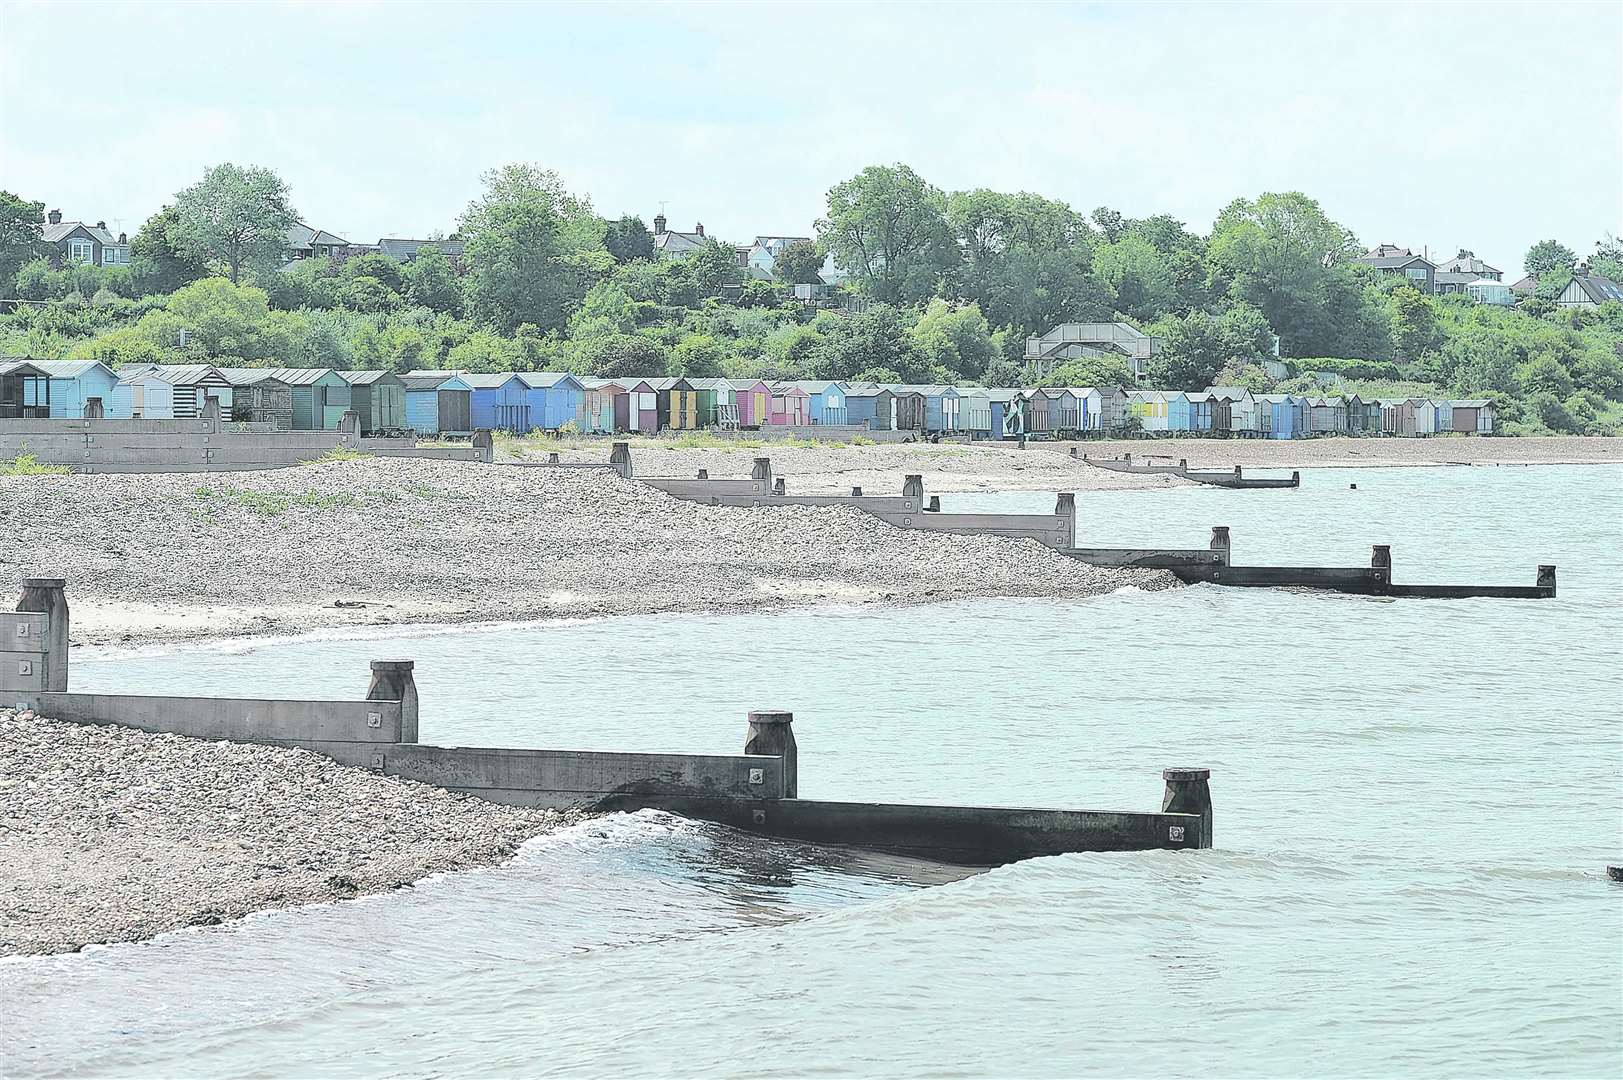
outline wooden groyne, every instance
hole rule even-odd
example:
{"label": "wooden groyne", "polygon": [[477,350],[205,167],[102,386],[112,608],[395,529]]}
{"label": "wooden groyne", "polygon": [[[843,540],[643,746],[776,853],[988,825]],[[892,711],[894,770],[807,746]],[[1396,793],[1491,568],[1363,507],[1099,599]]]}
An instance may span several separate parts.
{"label": "wooden groyne", "polygon": [[804,800],[798,796],[798,755],[791,712],[749,713],[743,752],[737,756],[438,746],[418,743],[420,704],[411,660],[373,660],[365,696],[343,701],[72,693],[69,689],[67,640],[70,617],[64,580],[39,578],[24,581],[17,613],[0,613],[0,700],[60,721],[115,725],[192,737],[309,749],[350,766],[433,785],[502,804],[601,811],[660,809],[761,834],[901,853],[953,863],[988,865],[1068,852],[1200,848],[1211,847],[1212,818],[1207,769],[1165,769],[1162,809],[1151,813]]}
{"label": "wooden groyne", "polygon": [[[1300,471],[1293,471],[1289,477],[1248,477],[1244,475],[1242,467],[1236,464],[1231,471],[1190,470],[1186,459],[1181,459],[1175,464],[1157,464],[1153,462],[1135,462],[1130,452],[1117,459],[1095,459],[1084,453],[1079,459],[1090,466],[1117,472],[1151,475],[1169,475],[1212,486],[1253,489],[1284,488],[1300,487]],[[1074,446],[1070,451],[1073,459],[1078,458],[1078,451]]]}

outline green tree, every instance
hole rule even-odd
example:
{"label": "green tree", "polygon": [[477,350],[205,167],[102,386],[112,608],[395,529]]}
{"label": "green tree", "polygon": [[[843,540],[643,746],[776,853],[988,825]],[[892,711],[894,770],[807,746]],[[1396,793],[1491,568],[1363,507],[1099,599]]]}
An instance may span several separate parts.
{"label": "green tree", "polygon": [[1115,387],[1128,388],[1134,385],[1133,373],[1124,359],[1099,356],[1078,358],[1055,368],[1039,381],[1038,385],[1048,387]]}
{"label": "green tree", "polygon": [[0,191],[0,297],[17,296],[17,273],[26,263],[45,254],[40,232],[45,224],[44,202],[30,202],[8,191]]}
{"label": "green tree", "polygon": [[668,360],[667,350],[657,342],[640,335],[611,334],[592,338],[582,345],[580,353],[589,374],[596,377],[614,379],[663,377],[667,374]]}
{"label": "green tree", "polygon": [[1416,359],[1433,350],[1441,340],[1432,301],[1412,286],[1405,283],[1386,294],[1386,305],[1389,311],[1398,359],[1407,361]]}
{"label": "green tree", "polygon": [[744,271],[733,248],[711,238],[699,249],[682,257],[683,268],[693,282],[700,296],[712,296],[718,293],[724,284],[737,284],[743,280]]}
{"label": "green tree", "polygon": [[579,308],[569,319],[569,336],[576,340],[608,335],[624,335],[633,333],[637,326],[637,309],[629,294],[613,280],[599,282],[588,291]]}
{"label": "green tree", "polygon": [[945,197],[906,165],[872,166],[829,190],[827,217],[817,223],[820,243],[867,294],[884,303],[916,303],[934,292],[942,270],[956,257],[945,223]]}
{"label": "green tree", "polygon": [[1151,333],[1162,340],[1149,363],[1147,373],[1152,385],[1166,389],[1199,390],[1214,384],[1220,372],[1227,368],[1238,370],[1260,361],[1269,354],[1272,336],[1268,323],[1256,309],[1241,305],[1218,317],[1199,310],[1182,317],[1169,316],[1150,327]]}
{"label": "green tree", "polygon": [[833,380],[851,380],[864,371],[881,368],[896,372],[899,379],[889,381],[924,382],[929,378],[930,362],[915,343],[902,313],[892,306],[876,303],[856,314],[832,321],[824,332],[824,340],[815,360],[816,377]]}
{"label": "green tree", "polygon": [[711,336],[702,334],[688,334],[672,349],[668,368],[669,374],[690,378],[713,378],[724,377],[730,352],[724,343]]}
{"label": "green tree", "polygon": [[817,284],[821,282],[820,273],[825,260],[814,243],[807,241],[793,241],[782,248],[773,262],[773,273],[777,280],[786,284]]}
{"label": "green tree", "polygon": [[380,253],[370,253],[349,259],[342,264],[340,275],[348,282],[364,277],[376,279],[394,293],[404,294],[406,287],[401,264]]}
{"label": "green tree", "polygon": [[606,249],[616,262],[623,265],[637,260],[653,260],[655,253],[652,235],[640,217],[628,215],[607,224],[603,241]]}
{"label": "green tree", "polygon": [[178,222],[174,206],[166,206],[146,220],[131,240],[131,257],[144,293],[166,294],[207,275],[205,262],[180,251],[171,238]]}
{"label": "green tree", "polygon": [[222,163],[207,170],[201,181],[176,195],[173,221],[165,231],[170,242],[183,257],[201,264],[220,264],[233,284],[239,281],[244,268],[272,270],[285,260],[289,247],[288,231],[298,222],[285,184],[271,169]]}
{"label": "green tree", "polygon": [[1596,250],[1589,260],[1591,272],[1617,282],[1623,282],[1623,244],[1617,237],[1609,235],[1596,243]]}
{"label": "green tree", "polygon": [[1553,239],[1539,241],[1529,249],[1524,259],[1524,269],[1528,275],[1538,278],[1552,271],[1570,272],[1577,263],[1577,256],[1570,248]]}
{"label": "green tree", "polygon": [[347,280],[344,284],[340,295],[344,306],[354,311],[369,312],[390,311],[402,306],[403,298],[384,281],[372,276],[356,276]]}
{"label": "green tree", "polygon": [[402,266],[401,273],[404,283],[404,293],[411,304],[427,308],[434,311],[455,314],[461,307],[461,291],[453,265],[437,246],[431,244],[419,248],[414,258]]}
{"label": "green tree", "polygon": [[1151,321],[1171,312],[1179,305],[1177,283],[1165,258],[1153,245],[1139,236],[1128,234],[1115,243],[1103,245],[1094,253],[1094,273],[1112,292],[1115,309],[1136,320]]}
{"label": "green tree", "polygon": [[990,327],[978,307],[971,304],[956,308],[941,299],[931,301],[909,333],[929,364],[943,368],[952,373],[955,378],[977,379],[995,356]]}
{"label": "green tree", "polygon": [[469,269],[464,281],[467,310],[476,319],[511,332],[526,322],[544,330],[560,328],[595,278],[607,272],[614,262],[602,244],[602,222],[591,214],[589,203],[568,193],[557,174],[526,164],[513,164],[484,174],[485,193],[468,206],[460,220]]}

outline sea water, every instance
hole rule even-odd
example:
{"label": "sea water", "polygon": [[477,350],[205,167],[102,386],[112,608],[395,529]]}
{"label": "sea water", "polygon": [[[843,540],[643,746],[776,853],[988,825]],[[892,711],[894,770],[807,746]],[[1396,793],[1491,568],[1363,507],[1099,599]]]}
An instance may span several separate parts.
{"label": "sea water", "polygon": [[[749,709],[793,710],[805,797],[1158,810],[1163,766],[1210,766],[1217,847],[1208,851],[1066,855],[979,872],[766,839],[652,813],[604,817],[532,841],[504,868],[438,877],[389,895],[268,914],[74,955],[0,962],[0,1075],[537,1075],[754,1076],[1489,1074],[1616,1075],[1623,1064],[1623,887],[1606,881],[1604,864],[1623,862],[1623,751],[1619,686],[1623,468],[1599,467],[1310,470],[1298,491],[1163,490],[1079,495],[1079,543],[1201,547],[1211,524],[1232,526],[1236,562],[1366,564],[1370,543],[1392,543],[1397,580],[1531,583],[1536,563],[1561,566],[1555,601],[1395,600],[1207,586],[1070,601],[988,599],[943,605],[635,618],[402,636],[74,655],[76,690],[357,697],[373,657],[415,658],[424,743],[737,753]],[[1047,510],[1048,495],[945,496],[944,509]]]}

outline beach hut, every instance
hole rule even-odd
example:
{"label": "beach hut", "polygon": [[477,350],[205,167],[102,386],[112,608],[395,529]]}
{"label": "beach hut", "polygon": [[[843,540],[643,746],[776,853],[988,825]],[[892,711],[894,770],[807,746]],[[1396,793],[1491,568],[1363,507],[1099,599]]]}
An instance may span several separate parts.
{"label": "beach hut", "polygon": [[1029,435],[1046,435],[1055,432],[1062,392],[1041,388],[1030,388],[1023,391],[1019,399],[1020,405],[1024,415],[1024,431]]}
{"label": "beach hut", "polygon": [[659,421],[662,428],[678,430],[696,430],[705,425],[705,417],[700,407],[700,393],[690,380],[683,378],[669,379],[670,385],[659,390]]}
{"label": "beach hut", "polygon": [[957,397],[959,430],[966,432],[974,439],[991,438],[993,434],[990,397],[984,387],[955,387]]}
{"label": "beach hut", "polygon": [[117,418],[158,419],[191,419],[200,416],[207,399],[213,398],[220,403],[222,416],[229,415],[227,404],[231,385],[219,371],[211,365],[160,365],[140,364],[119,369],[120,378],[113,391],[113,402],[106,415]]}
{"label": "beach hut", "polygon": [[1413,437],[1416,433],[1415,399],[1382,398],[1378,400],[1381,418],[1380,431],[1383,435],[1397,437]]}
{"label": "beach hut", "polygon": [[1416,436],[1428,436],[1439,433],[1438,417],[1439,411],[1437,403],[1430,399],[1413,399],[1412,403],[1414,412],[1415,432]]}
{"label": "beach hut", "polygon": [[731,384],[734,391],[738,426],[742,428],[758,428],[769,423],[771,404],[771,390],[768,384],[759,380],[733,380]]}
{"label": "beach hut", "polygon": [[531,427],[556,432],[571,423],[585,431],[585,388],[581,380],[573,374],[554,372],[519,372],[518,377],[525,384]]}
{"label": "beach hut", "polygon": [[1209,392],[1192,392],[1184,395],[1188,402],[1188,426],[1185,430],[1197,433],[1212,431],[1214,400]]}
{"label": "beach hut", "polygon": [[1306,425],[1307,433],[1312,435],[1331,434],[1342,434],[1346,432],[1346,403],[1339,397],[1312,397],[1307,400]]}
{"label": "beach hut", "polygon": [[1254,396],[1248,389],[1239,387],[1212,387],[1207,391],[1211,395],[1213,420],[1212,429],[1216,432],[1253,438],[1260,433],[1257,404]]}
{"label": "beach hut", "polygon": [[657,434],[660,420],[659,403],[659,387],[673,380],[660,379],[628,381],[627,388],[627,427],[622,430],[649,436]]}
{"label": "beach hut", "polygon": [[771,389],[771,402],[768,423],[774,426],[799,427],[809,424],[809,394],[794,382],[774,384]]}
{"label": "beach hut", "polygon": [[0,359],[0,418],[21,419],[48,419],[51,415],[51,376],[48,370],[31,361],[16,359]]}
{"label": "beach hut", "polygon": [[624,433],[629,430],[629,396],[625,386],[615,381],[596,377],[582,377],[580,381],[583,387],[582,410],[582,431],[594,434]]}
{"label": "beach hut", "polygon": [[230,383],[229,397],[221,402],[222,416],[234,422],[267,425],[274,430],[291,430],[293,417],[292,388],[276,376],[274,369],[252,368],[223,368],[219,371]]}
{"label": "beach hut", "polygon": [[1167,393],[1157,390],[1140,390],[1127,394],[1127,417],[1136,421],[1140,429],[1146,433],[1163,433],[1168,430],[1167,417]]}
{"label": "beach hut", "polygon": [[405,391],[405,413],[407,426],[418,434],[432,436],[445,433],[469,433],[473,430],[471,415],[471,386],[454,371],[412,371],[400,377]]}
{"label": "beach hut", "polygon": [[1381,430],[1381,406],[1377,399],[1364,399],[1355,393],[1345,400],[1346,410],[1346,430],[1351,435],[1366,435],[1379,434]]}
{"label": "beach hut", "polygon": [[913,388],[924,397],[924,411],[923,430],[932,433],[950,433],[961,429],[959,398],[957,388],[948,385],[932,384]]}
{"label": "beach hut", "polygon": [[31,365],[47,372],[49,376],[48,395],[51,418],[84,418],[86,406],[93,398],[98,402],[103,416],[111,403],[113,389],[119,378],[105,364],[92,360],[62,361],[28,360]]}
{"label": "beach hut", "polygon": [[894,429],[901,431],[923,432],[925,428],[926,398],[922,387],[915,385],[889,387],[893,392]]}
{"label": "beach hut", "polygon": [[730,381],[724,378],[689,378],[688,381],[696,393],[699,422],[699,427],[737,428],[737,419],[734,392]]}
{"label": "beach hut", "polygon": [[405,411],[405,386],[399,377],[390,372],[381,370],[354,370],[337,372],[351,387],[351,410],[357,414],[362,434],[374,434],[406,430],[407,426]]}
{"label": "beach hut", "polygon": [[1263,437],[1275,439],[1294,439],[1304,434],[1303,399],[1295,396],[1283,394],[1257,395],[1255,399],[1258,415],[1259,432]]}
{"label": "beach hut", "polygon": [[1451,429],[1456,432],[1475,434],[1492,434],[1494,427],[1496,409],[1493,402],[1487,399],[1474,399],[1470,400],[1453,400],[1448,403],[1451,416]]}
{"label": "beach hut", "polygon": [[274,369],[274,376],[292,389],[293,430],[336,430],[344,413],[350,411],[352,397],[349,383],[334,369],[280,368]]}
{"label": "beach hut", "polygon": [[515,371],[498,373],[467,373],[460,376],[470,388],[470,421],[474,429],[500,430],[517,434],[527,433],[530,429],[530,409],[528,387]]}
{"label": "beach hut", "polygon": [[848,421],[845,384],[836,381],[816,380],[803,380],[794,383],[807,393],[807,418],[812,425],[846,425]]}
{"label": "beach hut", "polygon": [[1017,438],[1024,434],[1024,411],[1021,407],[1020,391],[1012,388],[989,388],[984,391],[988,401],[990,434],[993,439],[1008,439]]}
{"label": "beach hut", "polygon": [[849,423],[873,430],[893,430],[895,426],[895,393],[887,388],[870,385],[864,385],[849,389],[846,397]]}

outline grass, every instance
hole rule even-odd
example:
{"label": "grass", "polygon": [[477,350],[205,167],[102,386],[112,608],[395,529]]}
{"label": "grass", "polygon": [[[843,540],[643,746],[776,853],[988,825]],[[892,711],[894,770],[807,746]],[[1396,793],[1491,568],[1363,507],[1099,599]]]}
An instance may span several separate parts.
{"label": "grass", "polygon": [[371,457],[367,453],[353,448],[340,446],[331,449],[319,457],[303,463],[309,465],[326,464],[356,460]]}
{"label": "grass", "polygon": [[265,517],[276,517],[293,507],[328,509],[357,505],[357,499],[353,494],[310,491],[293,494],[259,492],[227,485],[218,488],[198,487],[193,494],[202,505],[193,508],[195,513],[205,516],[212,516],[214,509],[223,502],[232,502],[250,511]]}
{"label": "grass", "polygon": [[34,454],[25,452],[9,460],[0,460],[0,476],[71,475],[73,470],[70,466],[51,464],[40,461]]}

